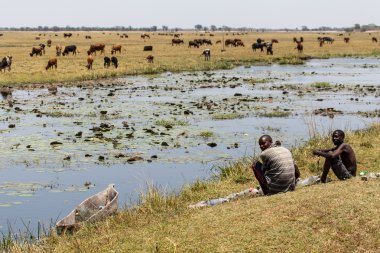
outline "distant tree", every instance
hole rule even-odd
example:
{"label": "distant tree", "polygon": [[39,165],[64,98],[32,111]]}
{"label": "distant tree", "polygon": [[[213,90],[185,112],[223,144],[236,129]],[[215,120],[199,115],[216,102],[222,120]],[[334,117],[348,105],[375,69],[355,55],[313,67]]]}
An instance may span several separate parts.
{"label": "distant tree", "polygon": [[198,24],[194,26],[196,30],[202,30],[203,26],[199,24]]}
{"label": "distant tree", "polygon": [[211,25],[210,28],[211,31],[216,31],[217,29],[218,28],[214,25]]}
{"label": "distant tree", "polygon": [[157,31],[157,26],[152,26],[150,29],[150,31]]}
{"label": "distant tree", "polygon": [[162,30],[164,31],[168,31],[169,30],[168,26],[162,25]]}
{"label": "distant tree", "polygon": [[361,27],[360,24],[356,23],[355,25],[354,23],[354,29],[356,30],[360,30]]}
{"label": "distant tree", "polygon": [[301,29],[303,31],[309,31],[308,27],[306,26],[302,26]]}

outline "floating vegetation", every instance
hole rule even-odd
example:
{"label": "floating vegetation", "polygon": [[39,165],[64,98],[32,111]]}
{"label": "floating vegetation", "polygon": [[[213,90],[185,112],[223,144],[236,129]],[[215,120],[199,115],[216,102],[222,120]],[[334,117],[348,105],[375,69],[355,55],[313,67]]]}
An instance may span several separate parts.
{"label": "floating vegetation", "polygon": [[209,138],[214,137],[214,133],[210,131],[203,131],[199,133],[199,136],[206,139]]}
{"label": "floating vegetation", "polygon": [[311,87],[319,89],[326,89],[331,88],[331,84],[327,82],[318,82],[311,84]]}
{"label": "floating vegetation", "polygon": [[217,114],[213,114],[212,117],[213,120],[230,120],[242,118],[245,117],[241,114],[237,113],[219,113]]}
{"label": "floating vegetation", "polygon": [[273,110],[275,111],[263,112],[257,113],[257,116],[262,117],[272,118],[273,117],[287,117],[291,115],[291,112],[287,111],[283,111]]}
{"label": "floating vegetation", "polygon": [[358,114],[368,118],[371,117],[380,117],[380,110],[373,110],[375,111],[360,112],[359,110]]}
{"label": "floating vegetation", "polygon": [[154,125],[166,127],[167,128],[171,128],[175,126],[187,126],[188,124],[188,122],[187,121],[172,119],[164,119],[160,120],[157,120]]}

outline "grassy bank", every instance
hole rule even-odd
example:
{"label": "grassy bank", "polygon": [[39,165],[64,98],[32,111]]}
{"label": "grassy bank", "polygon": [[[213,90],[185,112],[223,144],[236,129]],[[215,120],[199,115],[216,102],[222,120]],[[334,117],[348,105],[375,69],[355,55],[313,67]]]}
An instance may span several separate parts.
{"label": "grassy bank", "polygon": [[[122,38],[115,32],[77,32],[70,38],[64,38],[62,33],[47,32],[40,35],[36,32],[5,32],[0,39],[0,57],[7,55],[13,55],[12,70],[0,73],[0,86],[17,86],[26,84],[31,85],[49,83],[63,83],[67,85],[74,82],[100,79],[105,78],[113,78],[125,75],[148,74],[155,74],[169,71],[173,72],[221,69],[227,69],[240,65],[249,65],[266,63],[293,64],[303,64],[305,59],[316,58],[363,56],[380,56],[380,44],[371,42],[372,36],[379,37],[380,33],[358,33],[344,34],[340,36],[336,33],[325,35],[310,32],[294,33],[274,32],[238,34],[217,32],[212,35],[192,32],[183,33],[184,44],[177,46],[170,44],[174,34],[160,35],[156,33],[150,33],[152,39],[140,39],[140,33],[128,33],[129,38]],[[93,43],[105,43],[105,55],[111,57],[111,47],[115,44],[123,45],[121,54],[117,53],[119,68],[104,69],[103,64],[103,55],[97,54],[94,58],[93,70],[87,70],[87,51]],[[55,52],[56,45],[76,45],[79,52],[76,56],[58,56],[58,69],[46,71],[45,67],[49,59],[56,57]],[[264,52],[252,52],[251,45],[256,42],[258,37],[267,40],[276,39],[280,42],[273,45],[274,55],[268,55]],[[46,49],[46,53],[41,56],[28,56],[33,47],[37,47],[41,43],[46,43],[48,39],[52,39],[52,46]],[[202,46],[198,48],[188,48],[188,42],[195,39],[210,39],[213,44],[208,46]],[[215,42],[240,38],[244,43],[246,47],[223,47],[222,43]],[[295,49],[294,36],[299,39],[301,35],[304,39],[304,52],[300,55]],[[317,40],[318,36],[332,36],[336,41],[332,44],[326,44],[321,48]],[[206,62],[201,55],[202,50],[206,48],[211,49],[211,60]],[[153,45],[153,52],[147,52],[143,51],[144,45]],[[154,56],[154,64],[146,62],[146,57],[151,54]],[[344,43],[343,37],[350,37],[350,43]],[[88,35],[92,36],[90,40],[84,38]],[[40,36],[40,40],[35,40],[36,36]]]}
{"label": "grassy bank", "polygon": [[[153,187],[141,199],[140,205],[133,209],[122,211],[117,215],[97,224],[86,226],[74,235],[60,236],[53,235],[33,245],[7,245],[14,252],[187,252],[351,252],[376,252],[380,243],[378,211],[380,207],[378,196],[380,185],[380,179],[362,181],[359,177],[346,181],[338,181],[298,189],[294,192],[267,197],[247,197],[222,205],[195,210],[187,208],[188,204],[207,199],[224,196],[232,192],[237,192],[256,185],[252,178],[252,174],[249,168],[251,159],[242,159],[242,161],[216,169],[218,176],[206,182],[199,181],[184,187],[180,194],[165,193]],[[369,129],[347,134],[346,141],[352,145],[357,155],[358,163],[358,171],[380,171],[379,155],[380,151],[380,125],[376,124]],[[292,150],[303,177],[321,173],[322,159],[311,156],[311,149],[331,146],[331,139],[327,138],[314,138],[302,147]]]}

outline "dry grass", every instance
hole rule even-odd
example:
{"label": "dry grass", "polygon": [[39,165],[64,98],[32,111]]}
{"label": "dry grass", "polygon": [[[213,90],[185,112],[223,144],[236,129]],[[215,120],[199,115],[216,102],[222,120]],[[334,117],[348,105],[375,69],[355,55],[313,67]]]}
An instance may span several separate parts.
{"label": "dry grass", "polygon": [[[14,245],[11,252],[185,252],[363,252],[377,252],[380,241],[378,212],[380,205],[378,194],[380,187],[380,180],[362,181],[358,178],[301,188],[291,193],[276,195],[269,197],[245,198],[218,206],[195,210],[186,209],[188,204],[199,200],[222,196],[245,189],[253,185],[251,180],[238,184],[236,178],[246,177],[252,178],[249,166],[251,160],[247,159],[230,166],[217,168],[218,176],[209,182],[198,181],[187,187],[178,195],[171,193],[163,194],[152,186],[143,198],[139,207],[121,212],[117,215],[105,221],[84,228],[74,235],[61,237],[54,235],[41,241],[36,245]],[[355,149],[359,163],[359,170],[380,171],[379,152],[380,154],[380,125],[376,124],[368,130],[348,134],[347,140]],[[318,158],[311,157],[311,149],[332,144],[329,138],[318,138],[293,152],[303,175],[316,174],[310,168]]]}
{"label": "dry grass", "polygon": [[[4,32],[4,36],[0,37],[0,57],[10,54],[13,58],[12,72],[0,73],[0,86],[9,85],[50,83],[64,83],[69,84],[76,81],[94,80],[125,75],[142,74],[153,74],[167,71],[176,72],[186,70],[205,70],[229,68],[238,65],[248,65],[260,62],[277,62],[283,64],[301,64],[304,58],[312,57],[319,58],[352,56],[359,55],[363,56],[380,55],[380,44],[371,42],[372,36],[380,37],[380,34],[374,33],[370,36],[368,33],[351,33],[349,45],[343,42],[343,37],[349,35],[339,36],[335,34],[330,35],[336,39],[333,45],[326,45],[320,48],[316,38],[323,35],[316,33],[287,33],[283,32],[273,33],[249,33],[245,35],[235,35],[218,32],[211,38],[207,33],[204,37],[194,32],[183,33],[184,45],[176,46],[171,45],[172,36],[157,35],[159,33],[150,33],[152,39],[140,39],[140,33],[129,32],[129,38],[120,38],[116,32],[75,32],[72,38],[63,38],[63,33],[48,32],[41,36],[41,40],[35,40],[38,32]],[[98,53],[95,58],[92,72],[86,69],[87,51],[91,43],[106,43],[106,56],[111,56],[111,45],[120,43],[123,47],[121,55],[117,53],[120,65],[119,69],[103,69],[103,56]],[[48,59],[55,57],[55,47],[58,43],[63,46],[76,44],[80,53],[75,56],[58,56],[58,70],[45,70]],[[260,37],[268,41],[273,38],[278,39],[280,43],[274,45],[274,56],[268,56],[264,53],[252,52],[251,45]],[[47,39],[52,39],[52,47],[46,49],[46,54],[40,57],[30,57],[31,48],[41,43],[46,43]],[[245,43],[245,47],[228,47],[225,52],[221,52],[222,44],[214,44],[218,40],[222,40],[226,39],[240,38]],[[212,39],[213,45],[199,48],[188,48],[188,41],[198,38]],[[291,38],[304,36],[304,54],[298,54]],[[202,50],[207,47],[211,49],[212,55],[211,61],[205,62],[201,54]],[[143,52],[143,45],[153,45],[153,52]],[[154,64],[147,63],[146,58],[149,54],[154,55]],[[92,40],[86,40],[84,35],[91,35]]]}

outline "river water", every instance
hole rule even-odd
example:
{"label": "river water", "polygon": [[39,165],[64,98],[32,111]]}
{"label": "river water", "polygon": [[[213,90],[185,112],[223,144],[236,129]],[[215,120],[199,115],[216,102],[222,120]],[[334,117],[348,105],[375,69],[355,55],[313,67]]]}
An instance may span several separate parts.
{"label": "river water", "polygon": [[[120,194],[120,207],[135,202],[147,184],[153,184],[171,191],[177,191],[185,184],[211,176],[213,166],[219,166],[243,156],[251,156],[260,152],[256,140],[263,134],[269,134],[288,148],[304,143],[316,132],[325,134],[334,129],[353,130],[362,128],[379,121],[380,99],[380,58],[342,58],[340,59],[312,60],[301,66],[280,65],[241,67],[229,70],[172,74],[168,72],[158,76],[142,76],[121,78],[117,80],[97,83],[92,86],[59,87],[57,94],[52,94],[46,89],[24,90],[14,90],[12,96],[13,106],[9,106],[9,98],[1,101],[0,122],[0,231],[4,233],[10,228],[15,232],[29,229],[34,233],[38,223],[48,226],[63,217],[84,199],[114,183]],[[363,112],[373,112],[376,117],[366,117]],[[228,116],[238,118],[232,119],[219,119]],[[269,117],[280,114],[284,117]],[[212,142],[216,147],[209,147]]]}

